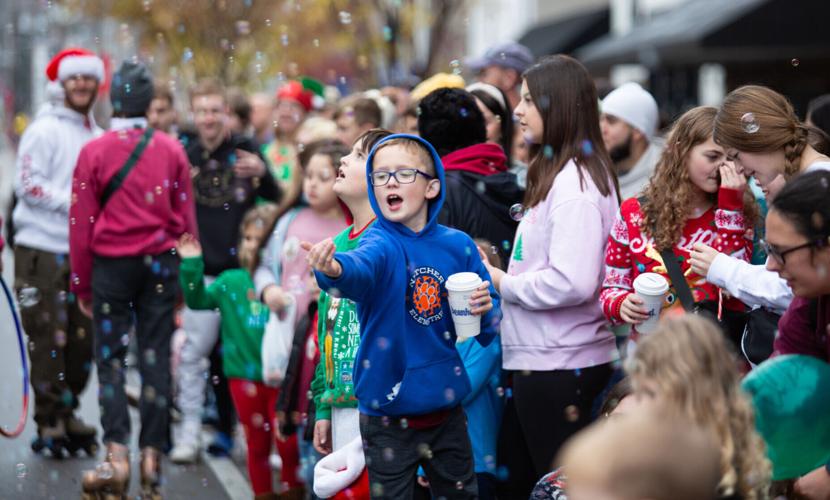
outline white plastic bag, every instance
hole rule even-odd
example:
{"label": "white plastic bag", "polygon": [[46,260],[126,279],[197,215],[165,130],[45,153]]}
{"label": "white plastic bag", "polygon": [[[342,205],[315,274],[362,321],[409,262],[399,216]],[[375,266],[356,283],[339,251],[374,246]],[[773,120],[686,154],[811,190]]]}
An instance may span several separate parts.
{"label": "white plastic bag", "polygon": [[289,295],[289,301],[282,315],[272,312],[266,325],[262,341],[261,354],[264,384],[271,386],[278,386],[284,378],[293,344],[296,315],[296,304],[293,298]]}

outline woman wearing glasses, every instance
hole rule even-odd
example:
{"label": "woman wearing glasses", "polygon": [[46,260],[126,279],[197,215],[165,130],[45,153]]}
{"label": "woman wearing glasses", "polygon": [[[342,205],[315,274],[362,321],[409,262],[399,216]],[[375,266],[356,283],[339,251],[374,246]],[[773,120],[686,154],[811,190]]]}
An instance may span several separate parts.
{"label": "woman wearing glasses", "polygon": [[[745,86],[732,91],[724,100],[714,122],[714,138],[743,175],[755,178],[768,200],[772,200],[788,180],[803,172],[818,170],[830,170],[830,158],[824,154],[830,150],[825,133],[799,121],[792,106],[784,96],[766,87],[758,86]],[[695,246],[691,254],[692,269],[696,272],[750,306],[761,306],[777,312],[785,310],[792,299],[792,292],[785,282],[772,273],[766,272],[762,265],[754,266],[720,253],[711,246],[700,244]]]}
{"label": "woman wearing glasses", "polygon": [[[766,267],[786,281],[795,296],[779,323],[779,332],[775,340],[774,355],[797,354],[809,355],[830,362],[830,336],[827,331],[830,324],[830,209],[830,172],[819,171],[802,175],[789,182],[776,196],[766,220],[766,246],[769,257]],[[799,498],[816,499],[830,497],[830,462],[797,480],[794,489]]]}

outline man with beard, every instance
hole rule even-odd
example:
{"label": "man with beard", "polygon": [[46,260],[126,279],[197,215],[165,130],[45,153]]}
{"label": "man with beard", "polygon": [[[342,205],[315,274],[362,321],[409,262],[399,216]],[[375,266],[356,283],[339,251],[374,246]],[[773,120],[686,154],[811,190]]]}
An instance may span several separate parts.
{"label": "man with beard", "polygon": [[655,136],[659,120],[657,104],[651,94],[635,83],[626,83],[609,93],[602,101],[600,122],[603,141],[613,162],[619,179],[621,200],[637,196],[648,181],[659,158],[663,145],[661,140]]}
{"label": "man with beard", "polygon": [[23,325],[29,338],[29,353],[38,437],[31,444],[36,452],[48,445],[53,455],[62,455],[64,450],[80,443],[88,449],[94,440],[95,428],[85,424],[73,414],[79,403],[78,397],[85,387],[89,377],[93,352],[91,322],[79,309],[77,300],[70,292],[69,227],[76,222],[69,217],[73,173],[81,148],[103,132],[95,123],[91,112],[104,71],[103,61],[88,50],[72,48],[62,51],[53,58],[45,70],[49,80],[60,84],[64,92],[63,100],[43,109],[23,134],[18,152],[15,190],[18,201],[13,214],[15,229],[15,287],[18,294]]}

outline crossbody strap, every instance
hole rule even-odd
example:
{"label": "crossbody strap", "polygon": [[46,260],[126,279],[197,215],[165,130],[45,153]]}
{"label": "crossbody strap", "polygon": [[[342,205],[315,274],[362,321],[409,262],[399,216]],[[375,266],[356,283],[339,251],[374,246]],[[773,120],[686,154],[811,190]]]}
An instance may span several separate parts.
{"label": "crossbody strap", "polygon": [[695,308],[693,296],[690,288],[682,272],[677,256],[673,250],[662,250],[660,253],[665,265],[671,281],[674,286],[678,298],[685,311],[692,312]]}
{"label": "crossbody strap", "polygon": [[100,202],[101,208],[103,208],[112,196],[121,186],[129,173],[134,167],[153,135],[154,128],[148,127],[124,164],[120,169],[110,180],[104,190]]}
{"label": "crossbody strap", "polygon": [[[660,254],[665,266],[678,298],[685,311],[692,312],[695,308],[695,304],[691,290],[681,269],[676,253],[672,250],[660,250]],[[640,205],[640,209],[642,212],[642,205],[648,200],[644,195],[637,198]]]}

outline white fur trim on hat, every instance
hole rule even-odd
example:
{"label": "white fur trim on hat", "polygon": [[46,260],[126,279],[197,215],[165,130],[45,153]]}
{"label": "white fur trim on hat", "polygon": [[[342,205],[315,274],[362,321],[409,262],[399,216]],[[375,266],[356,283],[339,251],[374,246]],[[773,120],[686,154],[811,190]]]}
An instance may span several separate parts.
{"label": "white fur trim on hat", "polygon": [[104,66],[103,62],[99,57],[92,55],[73,55],[64,57],[60,62],[58,69],[58,80],[61,81],[76,75],[85,75],[94,77],[99,80],[103,80],[104,74]]}
{"label": "white fur trim on hat", "polygon": [[359,478],[365,466],[362,438],[358,436],[348,444],[321,459],[315,466],[313,488],[316,495],[321,498],[329,498],[346,488]]}
{"label": "white fur trim on hat", "polygon": [[472,92],[476,90],[482,91],[490,96],[498,102],[502,109],[507,111],[511,111],[508,107],[500,90],[496,87],[490,84],[485,83],[481,82],[477,82],[468,86],[466,89],[468,92]]}
{"label": "white fur trim on hat", "polygon": [[633,82],[629,82],[622,85],[611,92],[601,102],[601,113],[612,115],[624,121],[633,127],[638,129],[650,139],[656,132],[658,124],[658,106],[653,96],[638,84]]}

